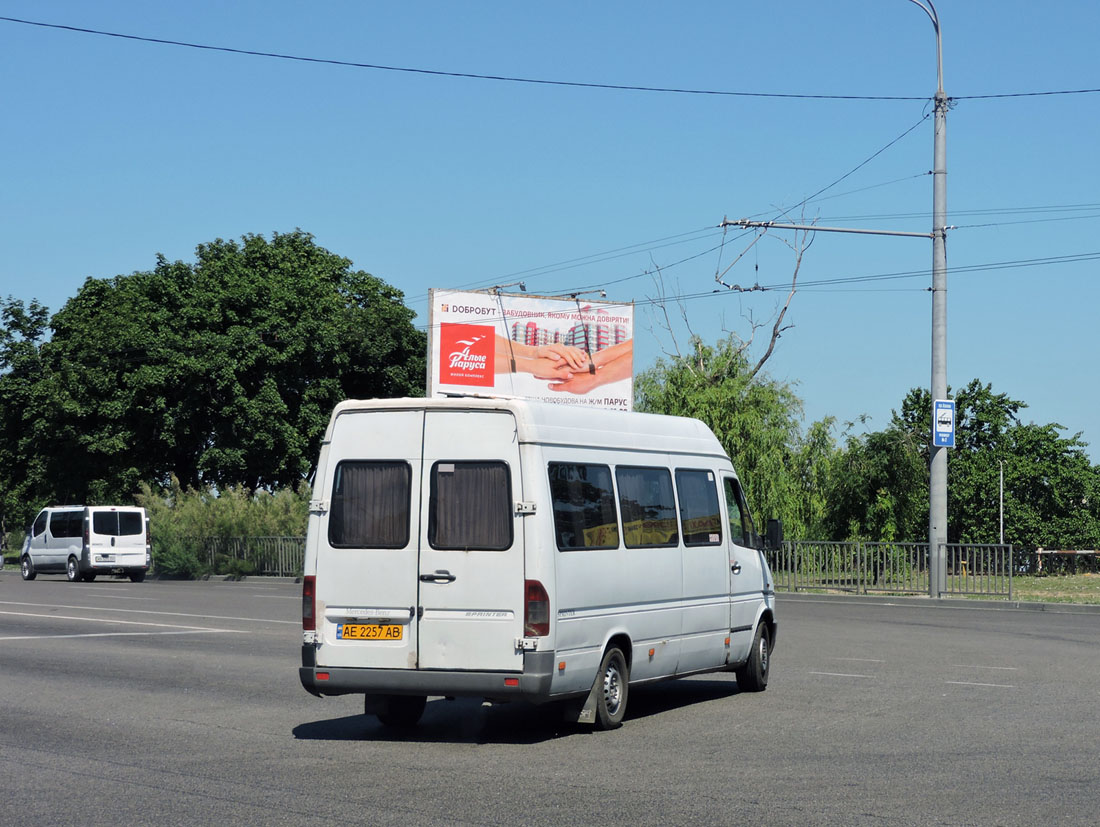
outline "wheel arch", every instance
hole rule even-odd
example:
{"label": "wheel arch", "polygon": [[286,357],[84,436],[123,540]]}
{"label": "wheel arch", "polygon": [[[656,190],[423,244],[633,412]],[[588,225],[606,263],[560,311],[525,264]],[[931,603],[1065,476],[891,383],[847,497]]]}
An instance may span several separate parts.
{"label": "wheel arch", "polygon": [[756,623],[756,625],[764,624],[767,629],[769,637],[769,648],[774,650],[777,633],[777,623],[773,609],[769,606],[764,606],[761,611]]}
{"label": "wheel arch", "polygon": [[601,657],[612,647],[618,648],[623,654],[628,671],[632,668],[632,662],[633,648],[631,639],[628,633],[623,630],[619,630],[612,633],[604,645]]}

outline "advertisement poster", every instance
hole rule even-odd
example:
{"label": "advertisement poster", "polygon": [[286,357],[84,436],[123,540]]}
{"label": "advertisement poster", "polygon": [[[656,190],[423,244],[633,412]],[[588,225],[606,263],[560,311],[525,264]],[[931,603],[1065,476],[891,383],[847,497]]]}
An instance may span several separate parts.
{"label": "advertisement poster", "polygon": [[427,395],[468,394],[519,396],[558,404],[586,405],[619,410],[631,410],[633,401],[633,304],[438,289],[431,291]]}

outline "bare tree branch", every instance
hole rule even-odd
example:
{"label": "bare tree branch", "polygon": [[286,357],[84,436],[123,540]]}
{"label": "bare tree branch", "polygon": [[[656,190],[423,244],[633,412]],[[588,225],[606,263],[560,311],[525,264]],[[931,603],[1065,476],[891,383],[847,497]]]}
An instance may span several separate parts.
{"label": "bare tree branch", "polygon": [[750,379],[756,376],[773,353],[777,341],[785,330],[790,329],[793,325],[784,326],[783,321],[792,301],[796,291],[798,276],[804,253],[812,243],[811,231],[804,231],[795,235],[796,242],[792,245],[785,240],[784,241],[795,253],[795,266],[792,274],[791,285],[785,302],[776,319],[772,329],[772,334],[766,351],[750,372]]}

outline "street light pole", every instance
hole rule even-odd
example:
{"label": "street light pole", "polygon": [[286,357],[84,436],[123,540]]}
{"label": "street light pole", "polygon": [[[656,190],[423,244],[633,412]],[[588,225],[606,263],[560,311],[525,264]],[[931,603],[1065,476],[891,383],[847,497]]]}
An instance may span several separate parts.
{"label": "street light pole", "polygon": [[[932,313],[931,395],[933,401],[947,399],[946,361],[946,193],[946,116],[948,101],[943,85],[941,30],[937,12],[931,0],[909,0],[924,10],[931,20],[935,29],[937,50],[937,87],[934,117]],[[929,568],[929,596],[939,598],[946,590],[946,571],[945,546],[947,539],[947,447],[935,445],[930,433]]]}
{"label": "street light pole", "polygon": [[999,541],[1000,545],[1004,546],[1004,476],[1003,472],[1004,460],[999,460]]}

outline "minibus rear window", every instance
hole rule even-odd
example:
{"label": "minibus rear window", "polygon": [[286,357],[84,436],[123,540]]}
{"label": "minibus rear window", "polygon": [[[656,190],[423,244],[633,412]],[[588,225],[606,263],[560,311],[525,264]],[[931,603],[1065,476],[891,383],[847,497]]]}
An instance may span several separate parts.
{"label": "minibus rear window", "polygon": [[712,471],[678,469],[675,473],[677,492],[679,500],[682,531],[685,545],[689,546],[710,545],[718,545],[722,542],[721,520],[715,476]]}
{"label": "minibus rear window", "polygon": [[463,550],[501,551],[511,548],[513,537],[513,511],[510,474],[506,463],[497,461],[442,461],[434,464],[431,470],[428,538],[431,548],[442,550]]}
{"label": "minibus rear window", "polygon": [[403,548],[408,545],[411,477],[411,467],[404,461],[345,461],[338,464],[334,479],[328,529],[329,542],[333,547],[354,548]]}
{"label": "minibus rear window", "polygon": [[548,469],[558,550],[609,549],[619,547],[619,533],[610,468],[605,465],[570,463],[550,463]]}
{"label": "minibus rear window", "polygon": [[620,508],[622,516],[625,545],[629,548],[669,546],[678,546],[679,540],[671,475],[669,469],[619,466],[616,471]]}
{"label": "minibus rear window", "polygon": [[141,512],[133,511],[94,511],[92,515],[92,532],[99,535],[112,536],[130,536],[144,533],[144,521]]}

